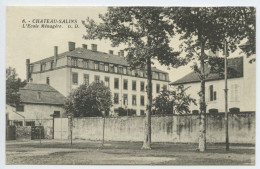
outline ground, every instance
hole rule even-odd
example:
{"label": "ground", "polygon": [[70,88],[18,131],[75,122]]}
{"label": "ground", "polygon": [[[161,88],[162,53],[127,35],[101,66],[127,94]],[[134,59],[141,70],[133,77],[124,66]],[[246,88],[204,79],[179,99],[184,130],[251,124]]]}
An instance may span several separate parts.
{"label": "ground", "polygon": [[35,141],[6,141],[6,165],[21,165],[25,164],[32,165],[79,165],[102,164],[115,164],[127,165],[125,164],[146,165],[255,165],[255,146],[251,145],[231,144],[229,152],[225,152],[225,144],[208,144],[207,151],[205,152],[200,152],[196,150],[197,144],[152,143],[152,150],[141,150],[142,144],[141,142],[106,142],[102,148],[102,141],[96,141],[74,140],[72,147],[69,141],[43,140],[40,145],[39,140]]}

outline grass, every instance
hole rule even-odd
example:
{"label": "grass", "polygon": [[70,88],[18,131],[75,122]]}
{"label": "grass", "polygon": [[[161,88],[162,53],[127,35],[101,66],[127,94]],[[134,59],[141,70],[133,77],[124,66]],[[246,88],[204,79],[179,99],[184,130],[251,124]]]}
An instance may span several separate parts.
{"label": "grass", "polygon": [[168,144],[154,143],[152,145],[152,150],[141,150],[142,142],[107,142],[103,148],[100,141],[74,141],[72,147],[69,142],[52,140],[50,141],[42,141],[42,145],[37,141],[18,142],[14,141],[6,143],[6,164],[17,165],[57,165],[91,165],[95,164],[102,165],[114,165],[118,164],[123,165],[127,165],[131,164],[138,165],[255,165],[255,149],[254,145],[231,144],[230,151],[226,152],[224,144],[207,144],[208,148],[206,152],[201,152],[197,151],[197,144],[174,144],[166,143]]}

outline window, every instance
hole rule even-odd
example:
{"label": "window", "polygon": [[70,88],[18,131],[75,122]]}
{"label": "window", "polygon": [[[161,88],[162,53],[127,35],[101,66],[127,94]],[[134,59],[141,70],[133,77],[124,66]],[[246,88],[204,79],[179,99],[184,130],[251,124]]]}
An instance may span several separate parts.
{"label": "window", "polygon": [[95,63],[95,68],[94,66],[95,70],[99,70],[99,64],[97,63]]}
{"label": "window", "polygon": [[44,64],[41,64],[41,71],[45,71],[46,69],[46,63],[42,63]]}
{"label": "window", "polygon": [[123,84],[123,89],[126,90],[128,89],[128,82],[125,78]]}
{"label": "window", "polygon": [[54,61],[51,61],[51,69],[55,68],[54,67]]}
{"label": "window", "polygon": [[87,61],[83,61],[83,66],[84,68],[88,68],[88,62]]}
{"label": "window", "polygon": [[77,59],[72,59],[72,66],[77,67],[78,66]]}
{"label": "window", "polygon": [[18,127],[19,126],[23,126],[23,122],[21,121],[14,121],[13,124],[14,122],[14,126]]}
{"label": "window", "polygon": [[100,76],[96,75],[95,76],[95,82],[98,83],[100,82]]}
{"label": "window", "polygon": [[60,118],[60,111],[54,111],[54,117],[56,118]]}
{"label": "window", "polygon": [[99,68],[99,70],[104,71],[104,64],[102,63],[100,63]]}
{"label": "window", "polygon": [[78,73],[72,73],[72,81],[74,85],[77,85],[78,83]]}
{"label": "window", "polygon": [[136,81],[132,81],[132,90],[134,90],[135,92],[136,88]]}
{"label": "window", "polygon": [[110,65],[110,67],[109,71],[113,73],[114,71],[114,66],[112,65]]}
{"label": "window", "polygon": [[212,84],[211,86],[210,84],[209,89],[209,100],[212,101],[216,100],[217,96],[216,90],[215,92]]}
{"label": "window", "polygon": [[140,115],[145,115],[145,111],[144,110],[140,110]]}
{"label": "window", "polygon": [[46,84],[48,84],[49,86],[50,82],[49,77],[46,77]]}
{"label": "window", "polygon": [[160,93],[160,84],[156,84],[156,93]]}
{"label": "window", "polygon": [[140,84],[140,89],[141,91],[145,91],[145,84],[146,83],[142,82]]}
{"label": "window", "polygon": [[118,67],[118,73],[122,74],[123,73],[123,69],[120,65],[120,67]]}
{"label": "window", "polygon": [[166,90],[167,90],[167,85],[163,85],[163,89]]}
{"label": "window", "polygon": [[123,96],[123,103],[124,105],[128,105],[128,96],[129,95],[125,94]]}
{"label": "window", "polygon": [[114,104],[119,104],[119,94],[118,93],[114,93]]}
{"label": "window", "polygon": [[118,67],[116,66],[114,66],[114,72],[117,73],[118,73]]}
{"label": "window", "polygon": [[105,71],[108,71],[108,66],[109,65],[105,64]]}
{"label": "window", "polygon": [[114,80],[114,87],[115,89],[119,89],[119,80],[120,79],[116,78]]}
{"label": "window", "polygon": [[136,95],[132,95],[132,105],[136,105]]}
{"label": "window", "polygon": [[84,74],[83,81],[83,82],[85,85],[89,85],[89,75],[88,74]]}
{"label": "window", "polygon": [[109,77],[105,77],[105,86],[109,87]]}
{"label": "window", "polygon": [[127,74],[127,70],[125,66],[123,69],[123,74]]}
{"label": "window", "polygon": [[20,105],[16,107],[16,111],[20,112],[24,112],[24,105]]}
{"label": "window", "polygon": [[141,106],[144,106],[145,105],[145,101],[144,96],[141,96],[140,98],[140,102]]}
{"label": "window", "polygon": [[232,84],[231,86],[230,95],[231,99],[230,97],[230,101],[234,102],[238,102],[240,100],[239,97],[240,96],[239,93],[239,85],[237,84]]}
{"label": "window", "polygon": [[28,126],[35,126],[35,121],[26,121],[25,125]]}

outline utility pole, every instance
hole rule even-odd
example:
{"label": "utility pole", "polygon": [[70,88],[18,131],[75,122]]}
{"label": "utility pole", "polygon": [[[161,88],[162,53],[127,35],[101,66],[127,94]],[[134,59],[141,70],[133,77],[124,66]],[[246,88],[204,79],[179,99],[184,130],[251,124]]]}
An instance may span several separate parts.
{"label": "utility pole", "polygon": [[225,39],[224,44],[224,51],[223,51],[225,58],[225,90],[224,88],[225,94],[225,128],[226,144],[226,151],[229,151],[229,141],[228,126],[228,94],[227,79],[227,43]]}

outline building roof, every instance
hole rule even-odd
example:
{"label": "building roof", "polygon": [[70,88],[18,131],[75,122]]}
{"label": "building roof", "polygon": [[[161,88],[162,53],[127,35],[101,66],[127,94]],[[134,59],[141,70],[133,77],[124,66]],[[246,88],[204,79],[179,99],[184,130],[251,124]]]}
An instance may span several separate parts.
{"label": "building roof", "polygon": [[[228,73],[228,78],[236,78],[243,77],[243,57],[237,57],[233,58],[229,58],[228,61],[228,66],[229,70],[231,70],[229,74]],[[178,85],[191,83],[200,82],[199,74],[198,73],[193,71],[193,72],[190,73],[179,79],[175,81],[170,83],[170,85]],[[225,77],[220,75],[222,74],[217,73],[211,73],[206,77],[206,81],[219,80],[225,79],[223,78]],[[209,72],[210,67],[206,67],[206,68],[205,72]]]}
{"label": "building roof", "polygon": [[[124,57],[121,57],[117,55],[110,54],[103,52],[97,51],[93,51],[88,49],[82,48],[75,48],[75,50],[71,51],[67,51],[63,53],[59,54],[58,53],[57,59],[62,58],[67,56],[74,57],[91,60],[101,62],[115,64],[125,66],[129,66],[129,65]],[[52,56],[36,62],[31,63],[33,64],[42,63],[54,60],[54,56]],[[154,67],[152,67],[152,71],[164,73],[168,73],[167,72],[160,70]]]}
{"label": "building roof", "polygon": [[42,104],[57,105],[63,105],[65,100],[65,97],[60,93],[52,87],[50,85],[44,84],[28,83],[25,87],[20,89],[19,91],[22,104],[23,103]]}

